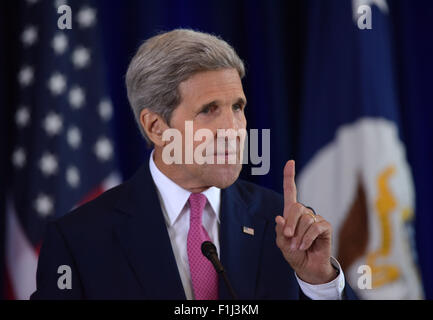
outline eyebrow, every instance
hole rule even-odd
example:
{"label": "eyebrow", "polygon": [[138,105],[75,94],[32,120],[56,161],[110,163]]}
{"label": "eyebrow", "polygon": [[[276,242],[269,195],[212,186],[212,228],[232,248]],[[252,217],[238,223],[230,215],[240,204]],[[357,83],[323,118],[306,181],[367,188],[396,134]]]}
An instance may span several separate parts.
{"label": "eyebrow", "polygon": [[[221,102],[218,100],[214,100],[201,106],[200,110],[203,110],[214,105],[217,105]],[[240,97],[232,104],[240,104],[245,107],[247,103],[244,99]]]}
{"label": "eyebrow", "polygon": [[234,103],[236,104],[240,104],[244,106],[244,108],[247,104],[247,101],[246,100],[242,98],[238,98],[238,100]]}

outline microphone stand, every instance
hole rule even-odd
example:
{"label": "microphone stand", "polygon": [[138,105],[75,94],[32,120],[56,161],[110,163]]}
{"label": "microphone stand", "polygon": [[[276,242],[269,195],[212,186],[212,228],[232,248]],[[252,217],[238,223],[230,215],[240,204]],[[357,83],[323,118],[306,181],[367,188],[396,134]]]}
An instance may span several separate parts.
{"label": "microphone stand", "polygon": [[224,269],[221,273],[219,273],[222,277],[225,283],[232,298],[232,300],[238,300],[238,298],[235,292],[234,291],[233,287],[231,285],[230,281],[228,279],[227,274]]}
{"label": "microphone stand", "polygon": [[218,257],[217,252],[215,245],[211,242],[210,241],[206,241],[202,243],[201,249],[204,256],[209,260],[210,260],[216,271],[223,279],[226,286],[233,300],[238,300],[238,298],[228,278],[227,274]]}

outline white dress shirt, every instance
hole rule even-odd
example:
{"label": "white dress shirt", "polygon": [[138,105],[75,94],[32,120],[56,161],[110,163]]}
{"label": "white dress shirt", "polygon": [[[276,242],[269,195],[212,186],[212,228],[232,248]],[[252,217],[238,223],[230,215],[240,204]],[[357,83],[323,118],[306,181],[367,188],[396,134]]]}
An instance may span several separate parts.
{"label": "white dress shirt", "polygon": [[[186,297],[189,300],[194,299],[194,295],[192,285],[187,252],[187,237],[189,229],[189,221],[190,211],[188,200],[191,192],[184,189],[175,183],[161,172],[154,163],[152,150],[149,161],[150,172],[157,189],[161,207],[165,220],[173,251]],[[210,238],[217,248],[218,256],[220,251],[219,242],[219,225],[220,201],[221,189],[212,187],[202,192],[208,200],[205,206],[202,219],[202,223]],[[295,275],[303,293],[312,299],[321,299],[332,300],[341,299],[343,289],[345,284],[344,275],[338,262],[333,258],[331,259],[332,264],[340,270],[338,277],[329,283],[318,285],[311,285],[301,280]]]}

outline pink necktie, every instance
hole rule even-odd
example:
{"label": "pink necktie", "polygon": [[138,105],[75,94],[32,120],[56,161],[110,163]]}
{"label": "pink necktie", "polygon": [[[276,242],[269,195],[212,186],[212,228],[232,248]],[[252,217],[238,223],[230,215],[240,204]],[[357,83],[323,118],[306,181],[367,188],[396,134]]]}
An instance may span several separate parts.
{"label": "pink necktie", "polygon": [[189,198],[190,210],[190,225],[187,240],[187,249],[189,265],[192,282],[195,298],[197,300],[218,300],[218,276],[210,261],[202,255],[201,246],[204,241],[211,241],[205,229],[202,224],[202,214],[207,201],[206,196],[200,193],[192,193]]}

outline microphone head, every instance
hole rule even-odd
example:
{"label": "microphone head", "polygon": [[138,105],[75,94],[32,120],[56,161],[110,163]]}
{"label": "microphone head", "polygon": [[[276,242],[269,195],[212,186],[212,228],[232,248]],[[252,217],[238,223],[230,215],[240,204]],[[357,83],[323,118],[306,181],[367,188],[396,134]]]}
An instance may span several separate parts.
{"label": "microphone head", "polygon": [[201,246],[201,250],[203,255],[207,258],[209,259],[213,254],[217,255],[217,250],[215,246],[212,242],[208,241],[204,241]]}

